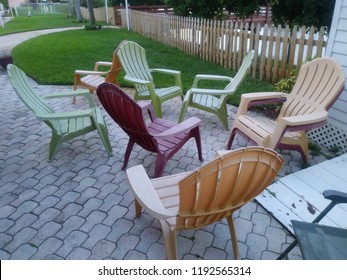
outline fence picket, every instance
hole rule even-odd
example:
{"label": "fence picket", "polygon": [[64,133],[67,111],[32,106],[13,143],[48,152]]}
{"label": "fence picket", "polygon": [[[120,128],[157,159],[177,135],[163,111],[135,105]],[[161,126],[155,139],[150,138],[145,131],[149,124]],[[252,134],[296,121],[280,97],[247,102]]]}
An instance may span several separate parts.
{"label": "fence picket", "polygon": [[[129,14],[132,31],[137,32],[149,38],[154,39],[179,49],[187,53],[198,57],[203,60],[215,63],[231,70],[236,71],[239,67],[245,54],[253,49],[256,55],[252,65],[251,74],[253,78],[270,81],[274,83],[285,76],[290,72],[295,65],[300,68],[303,61],[308,57],[321,57],[327,44],[325,40],[325,32],[324,28],[320,28],[318,36],[316,36],[314,27],[303,27],[299,29],[296,25],[290,30],[287,25],[285,29],[280,26],[276,27],[272,25],[270,29],[266,24],[262,29],[260,24],[250,26],[243,23],[228,21],[221,21],[186,17],[164,14],[156,14],[134,10],[130,10]],[[122,10],[122,18],[125,17]]]}

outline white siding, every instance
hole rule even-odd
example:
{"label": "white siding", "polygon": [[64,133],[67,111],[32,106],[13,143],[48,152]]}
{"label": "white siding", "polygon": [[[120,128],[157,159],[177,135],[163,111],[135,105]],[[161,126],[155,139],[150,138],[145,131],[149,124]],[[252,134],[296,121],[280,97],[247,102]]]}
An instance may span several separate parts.
{"label": "white siding", "polygon": [[[330,56],[340,63],[344,70],[346,76],[347,78],[347,0],[336,0],[335,7],[334,15],[330,32],[329,36],[327,49],[326,56]],[[345,131],[347,131],[347,81],[345,85],[345,90],[337,101],[329,111],[330,121],[333,125],[335,125]]]}

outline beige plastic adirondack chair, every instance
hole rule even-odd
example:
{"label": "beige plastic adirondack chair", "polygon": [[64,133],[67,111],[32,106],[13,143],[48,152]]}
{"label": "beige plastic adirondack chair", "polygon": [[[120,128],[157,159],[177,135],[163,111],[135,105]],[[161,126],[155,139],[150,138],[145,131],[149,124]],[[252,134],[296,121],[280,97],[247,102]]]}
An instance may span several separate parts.
{"label": "beige plastic adirondack chair", "polygon": [[261,147],[247,147],[232,151],[223,151],[214,160],[195,171],[158,178],[150,180],[141,164],[137,166],[127,169],[127,175],[135,197],[136,215],[141,215],[141,207],[160,222],[165,241],[168,259],[177,259],[176,240],[176,230],[197,229],[226,218],[228,223],[231,236],[234,255],[235,259],[240,259],[235,228],[232,216],[234,212],[250,201],[259,194],[274,180],[284,163],[283,158],[273,150]]}
{"label": "beige plastic adirondack chair", "polygon": [[[254,142],[258,145],[268,147],[273,149],[280,148],[299,151],[305,163],[308,158],[308,142],[306,134],[307,130],[319,127],[326,124],[328,116],[327,110],[332,106],[344,89],[345,79],[342,68],[331,58],[325,57],[323,58],[318,58],[302,66],[300,70],[295,84],[291,93],[267,92],[243,94],[241,99],[236,118],[231,129],[231,133],[226,147],[230,149],[236,133],[238,133]],[[249,106],[271,103],[285,100],[276,120],[258,116],[252,116],[247,113]]]}
{"label": "beige plastic adirondack chair", "polygon": [[[85,70],[75,70],[74,89],[75,91],[79,87],[87,88],[91,94],[94,92],[101,83],[107,82],[115,84],[119,86],[117,78],[122,68],[115,50],[114,53],[112,62],[99,61],[95,63],[93,71]],[[100,67],[107,67],[109,71],[99,71]]]}
{"label": "beige plastic adirondack chair", "polygon": [[[52,136],[49,151],[49,160],[52,160],[56,152],[57,146],[64,142],[92,131],[97,130],[108,154],[112,156],[112,147],[109,140],[107,127],[100,109],[95,106],[92,98],[89,92],[84,90],[71,91],[69,92],[53,93],[44,97],[39,95],[32,87],[25,73],[15,65],[9,64],[7,68],[10,81],[16,93],[21,100],[35,115],[39,119],[46,123],[52,130]],[[84,96],[87,100],[89,105],[88,109],[69,112],[55,112],[47,103],[45,99],[61,98],[66,97],[74,97],[76,96]]]}
{"label": "beige plastic adirondack chair", "polygon": [[[162,103],[176,97],[180,97],[183,101],[183,94],[181,78],[181,72],[175,70],[152,68],[154,69],[149,68],[147,61],[145,49],[135,42],[124,40],[119,46],[117,50],[117,54],[126,73],[124,79],[134,85],[136,90],[134,98],[136,100],[151,100],[157,117],[162,117],[162,111],[161,107]],[[161,88],[156,88],[152,74],[155,72],[173,76],[175,80],[174,84],[172,86]]]}
{"label": "beige plastic adirondack chair", "polygon": [[[196,75],[193,82],[192,88],[186,93],[182,106],[179,117],[179,122],[183,121],[186,113],[189,106],[212,113],[218,116],[222,122],[224,129],[228,130],[228,124],[227,101],[231,94],[233,94],[249,72],[253,59],[254,55],[254,51],[252,49],[245,57],[237,73],[233,78],[231,77],[215,75]],[[228,83],[224,89],[214,89],[198,88],[198,83],[201,81],[207,81],[205,80],[214,81],[227,81]]]}

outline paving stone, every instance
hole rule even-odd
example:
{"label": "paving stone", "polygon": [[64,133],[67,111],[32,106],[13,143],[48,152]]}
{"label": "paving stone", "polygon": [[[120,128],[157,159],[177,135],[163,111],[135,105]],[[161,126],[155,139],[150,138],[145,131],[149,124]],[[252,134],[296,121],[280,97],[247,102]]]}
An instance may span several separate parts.
{"label": "paving stone", "polygon": [[154,243],[160,239],[161,233],[160,229],[157,229],[149,227],[144,229],[140,236],[141,241],[139,243],[136,247],[136,251],[137,250],[141,252],[147,252],[152,243]]}
{"label": "paving stone", "polygon": [[89,258],[89,259],[100,260],[104,259],[111,255],[114,250],[115,250],[116,246],[117,245],[113,242],[112,242],[105,240],[102,240],[98,241],[92,250],[92,254]]}
{"label": "paving stone", "polygon": [[208,247],[210,248],[207,248],[204,255],[204,259],[209,260],[221,260],[226,259],[227,255],[225,251],[218,248],[212,247]]}
{"label": "paving stone", "polygon": [[197,255],[201,257],[203,257],[206,249],[211,246],[212,243],[214,238],[212,234],[208,232],[201,230],[197,230],[195,233],[194,237],[195,237],[193,246],[190,252],[192,254]]}
{"label": "paving stone", "polygon": [[127,213],[128,209],[126,207],[118,206],[120,205],[115,205],[108,211],[108,215],[106,219],[103,222],[103,224],[110,226],[112,226],[117,220],[121,218]]}
{"label": "paving stone", "polygon": [[87,238],[88,238],[88,234],[79,230],[74,230],[76,231],[72,231],[64,240],[64,244],[59,249],[56,253],[59,257],[60,256],[65,259],[75,248],[77,248],[82,245]]}
{"label": "paving stone", "polygon": [[52,237],[62,228],[62,225],[53,221],[50,221],[41,227],[35,236],[30,241],[31,243],[36,245],[37,246],[38,246],[44,242],[47,238]]}
{"label": "paving stone", "polygon": [[10,257],[10,254],[0,249],[0,260],[6,260],[10,259],[11,255]]}
{"label": "paving stone", "polygon": [[138,236],[130,234],[124,234],[118,241],[116,245],[117,246],[116,248],[111,255],[111,258],[118,260],[120,260],[124,258],[128,251],[132,250],[136,247],[140,240]]}
{"label": "paving stone", "polygon": [[257,213],[257,212],[252,214],[252,218],[251,220],[253,223],[253,232],[256,233],[265,235],[265,232],[267,228],[270,224],[271,219],[270,218],[268,215],[261,213]]}
{"label": "paving stone", "polygon": [[37,230],[33,229],[29,227],[25,227],[27,228],[24,228],[14,235],[13,240],[4,247],[2,248],[8,252],[14,252],[18,247],[24,243],[28,243],[28,241],[32,239],[37,233]]}
{"label": "paving stone", "polygon": [[23,214],[27,213],[32,212],[32,210],[36,208],[38,204],[37,202],[33,201],[24,201],[26,202],[22,203],[10,217],[11,219],[15,220],[22,216]]}
{"label": "paving stone", "polygon": [[63,245],[63,241],[55,237],[50,237],[44,241],[39,247],[37,252],[32,256],[32,259],[41,260],[45,259],[48,255],[53,254]]}
{"label": "paving stone", "polygon": [[102,221],[106,218],[107,214],[106,213],[101,211],[96,210],[92,212],[86,217],[86,221],[80,228],[81,231],[88,232],[97,224],[102,223]]}
{"label": "paving stone", "polygon": [[39,219],[34,222],[31,226],[34,228],[38,229],[40,228],[49,221],[52,221],[62,212],[54,208],[49,208],[47,209],[39,215]]}
{"label": "paving stone", "polygon": [[[146,254],[144,254],[135,250],[131,250],[127,252],[127,253],[123,259],[126,260],[146,260],[147,258]],[[154,252],[159,252],[157,251],[156,251]],[[158,254],[156,253],[155,253],[156,255]]]}
{"label": "paving stone", "polygon": [[11,259],[16,260],[29,260],[38,250],[38,248],[37,247],[27,243],[26,244],[22,244],[16,251],[12,253]]}
{"label": "paving stone", "polygon": [[246,240],[248,247],[247,258],[249,259],[253,259],[257,260],[261,259],[262,253],[264,251],[265,251],[268,245],[268,240],[263,236],[258,234],[250,233],[249,233]]}
{"label": "paving stone", "polygon": [[92,253],[88,250],[84,248],[80,247],[76,248],[74,248],[72,252],[68,255],[67,260],[85,260],[89,258],[91,254]]}
{"label": "paving stone", "polygon": [[40,202],[38,207],[33,210],[34,213],[38,215],[39,215],[46,210],[55,206],[60,200],[61,199],[55,196],[51,195],[45,198]]}
{"label": "paving stone", "polygon": [[16,212],[16,208],[10,205],[6,205],[0,208],[0,219],[9,217],[15,210]]}
{"label": "paving stone", "polygon": [[90,198],[84,203],[83,208],[78,214],[80,216],[85,218],[86,217],[93,211],[98,210],[98,209],[103,202],[102,200],[95,198]]}
{"label": "paving stone", "polygon": [[0,233],[0,248],[4,248],[7,244],[11,242],[13,238],[12,237],[11,235],[4,233]]}
{"label": "paving stone", "polygon": [[58,238],[63,239],[67,236],[73,231],[79,229],[79,228],[85,221],[86,220],[78,216],[73,216],[71,217],[63,223],[63,227],[56,235]]}
{"label": "paving stone", "polygon": [[128,232],[130,232],[131,229],[134,225],[134,223],[128,220],[124,219],[119,219],[112,225],[111,230],[111,231],[109,234],[106,239],[111,241],[113,242],[117,242],[122,235]]}
{"label": "paving stone", "polygon": [[76,201],[80,196],[81,194],[77,192],[72,191],[68,191],[62,196],[60,200],[55,206],[55,208],[60,209],[62,209],[72,202]]}
{"label": "paving stone", "polygon": [[89,238],[83,243],[83,247],[84,247],[91,250],[99,240],[105,239],[108,234],[110,233],[111,229],[110,227],[100,224],[96,224],[89,233]]}
{"label": "paving stone", "polygon": [[[103,203],[99,208],[99,210],[104,211],[109,211],[113,206],[118,205],[118,204],[122,199],[123,197],[120,195],[113,193],[109,193],[106,198],[103,198]],[[102,197],[99,196],[97,197],[102,199]]]}
{"label": "paving stone", "polygon": [[[38,218],[37,216],[30,213],[26,213],[20,217],[16,220],[14,224],[7,232],[7,233],[11,234],[15,234],[21,230],[21,229],[29,226],[37,220]],[[0,228],[2,228],[1,225]]]}
{"label": "paving stone", "polygon": [[268,250],[269,250],[276,253],[281,253],[282,245],[286,240],[286,234],[281,229],[272,227],[267,227],[265,236],[270,242],[269,243]]}

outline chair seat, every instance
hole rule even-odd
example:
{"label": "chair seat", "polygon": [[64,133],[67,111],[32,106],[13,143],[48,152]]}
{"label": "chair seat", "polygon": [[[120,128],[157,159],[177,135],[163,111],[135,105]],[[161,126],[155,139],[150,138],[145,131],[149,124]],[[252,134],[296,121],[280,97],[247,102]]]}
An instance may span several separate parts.
{"label": "chair seat", "polygon": [[93,125],[90,117],[85,117],[81,118],[74,118],[63,120],[62,119],[59,123],[59,131],[58,131],[61,135],[69,133],[74,133],[83,129],[85,129],[89,127],[92,127]]}
{"label": "chair seat", "polygon": [[310,223],[297,221],[292,221],[294,232],[300,248],[304,259],[311,260],[347,260],[347,229],[345,229],[329,226],[322,225],[314,223]]}
{"label": "chair seat", "polygon": [[106,80],[105,79],[103,76],[92,75],[88,75],[82,78],[81,79],[82,82],[89,85],[91,87],[95,88],[94,90],[102,83]]}
{"label": "chair seat", "polygon": [[221,106],[220,98],[215,96],[210,95],[194,94],[192,98],[192,103],[194,103],[194,104],[209,108],[211,107],[216,108],[220,108]]}
{"label": "chair seat", "polygon": [[[159,148],[162,153],[164,153],[172,149],[174,149],[181,143],[184,138],[188,136],[189,132],[184,132],[182,133],[171,137],[167,137],[164,139],[157,139],[157,141]],[[149,133],[153,135],[160,133],[169,129],[170,128],[174,127],[176,124],[170,121],[159,118],[158,118],[153,121],[153,122],[149,124],[148,129]]]}
{"label": "chair seat", "polygon": [[[181,88],[177,86],[171,86],[173,87],[159,88],[155,89],[155,92],[157,96],[161,99],[166,100],[166,98],[169,99],[176,96],[181,96]],[[148,99],[149,99],[150,94],[149,91],[138,92],[139,98],[137,99],[143,99],[141,98]]]}
{"label": "chair seat", "polygon": [[[249,137],[259,145],[264,145],[273,134],[275,130],[277,125],[277,121],[265,117],[259,116],[254,117],[249,115],[240,115],[235,121],[248,129],[243,128],[242,132]],[[281,142],[286,142],[286,139],[291,139],[295,138],[296,139],[300,138],[302,133],[298,131],[294,131],[292,132],[286,131],[281,140]],[[236,127],[239,124],[235,124]]]}

